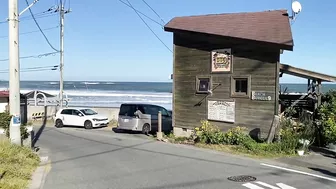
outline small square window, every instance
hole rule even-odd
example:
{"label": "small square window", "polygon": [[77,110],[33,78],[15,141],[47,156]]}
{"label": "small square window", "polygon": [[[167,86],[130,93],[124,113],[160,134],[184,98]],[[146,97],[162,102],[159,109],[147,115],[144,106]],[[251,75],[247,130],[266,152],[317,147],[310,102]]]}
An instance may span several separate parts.
{"label": "small square window", "polygon": [[248,88],[248,79],[246,78],[242,79],[236,79],[235,82],[235,92],[238,93],[243,93],[247,94]]}
{"label": "small square window", "polygon": [[250,96],[250,90],[251,86],[250,81],[250,76],[232,76],[231,79],[231,96],[234,97],[244,97],[249,98]]}
{"label": "small square window", "polygon": [[196,92],[199,93],[208,93],[208,92],[211,88],[211,78],[209,77],[197,77],[196,80]]}

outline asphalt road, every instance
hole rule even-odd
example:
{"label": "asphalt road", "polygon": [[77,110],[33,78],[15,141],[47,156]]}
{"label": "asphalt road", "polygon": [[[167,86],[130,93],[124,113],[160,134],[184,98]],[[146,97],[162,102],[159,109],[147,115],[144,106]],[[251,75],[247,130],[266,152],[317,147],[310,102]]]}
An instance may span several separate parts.
{"label": "asphalt road", "polygon": [[[248,188],[253,189],[332,189],[336,189],[336,179],[320,178],[316,175],[306,175],[274,167],[266,166],[262,163],[274,164],[268,162],[227,154],[181,145],[159,142],[140,134],[122,134],[111,131],[87,130],[79,128],[65,128],[59,129],[46,127],[36,144],[50,159],[50,170],[46,178],[44,189],[157,189],[173,188],[184,189],[190,188],[195,189],[244,189]],[[257,181],[245,182],[230,181],[227,177],[245,175],[256,177]]]}

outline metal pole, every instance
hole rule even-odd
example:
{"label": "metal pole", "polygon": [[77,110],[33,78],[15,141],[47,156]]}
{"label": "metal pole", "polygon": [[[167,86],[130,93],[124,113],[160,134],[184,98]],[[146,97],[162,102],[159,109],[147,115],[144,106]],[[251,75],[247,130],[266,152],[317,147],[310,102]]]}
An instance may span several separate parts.
{"label": "metal pole", "polygon": [[63,108],[63,76],[64,58],[64,5],[62,0],[60,0],[61,7],[60,8],[60,108]]}
{"label": "metal pole", "polygon": [[9,15],[8,19],[9,23],[9,106],[10,114],[12,115],[12,119],[11,119],[9,132],[12,143],[16,144],[21,145],[20,120],[20,77],[19,54],[19,33],[18,10],[18,0],[9,0]]}

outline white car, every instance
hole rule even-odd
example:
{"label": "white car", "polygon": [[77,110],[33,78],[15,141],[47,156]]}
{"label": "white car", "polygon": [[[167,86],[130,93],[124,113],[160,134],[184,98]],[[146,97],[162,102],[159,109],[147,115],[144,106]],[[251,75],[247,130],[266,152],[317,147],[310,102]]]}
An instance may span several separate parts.
{"label": "white car", "polygon": [[98,127],[107,126],[109,122],[108,118],[104,116],[99,115],[99,114],[91,109],[85,108],[63,108],[65,109],[61,109],[56,113],[55,120],[55,127],[60,128],[64,126],[64,125],[71,126],[82,126],[86,129],[91,129],[94,127]]}

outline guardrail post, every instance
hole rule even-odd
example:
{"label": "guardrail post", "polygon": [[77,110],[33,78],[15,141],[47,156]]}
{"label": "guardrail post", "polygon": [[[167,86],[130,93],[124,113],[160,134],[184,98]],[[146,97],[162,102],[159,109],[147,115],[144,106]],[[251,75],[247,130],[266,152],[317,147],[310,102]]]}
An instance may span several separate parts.
{"label": "guardrail post", "polygon": [[162,131],[162,114],[160,110],[158,113],[158,127],[157,138],[158,140],[162,140],[163,136]]}

